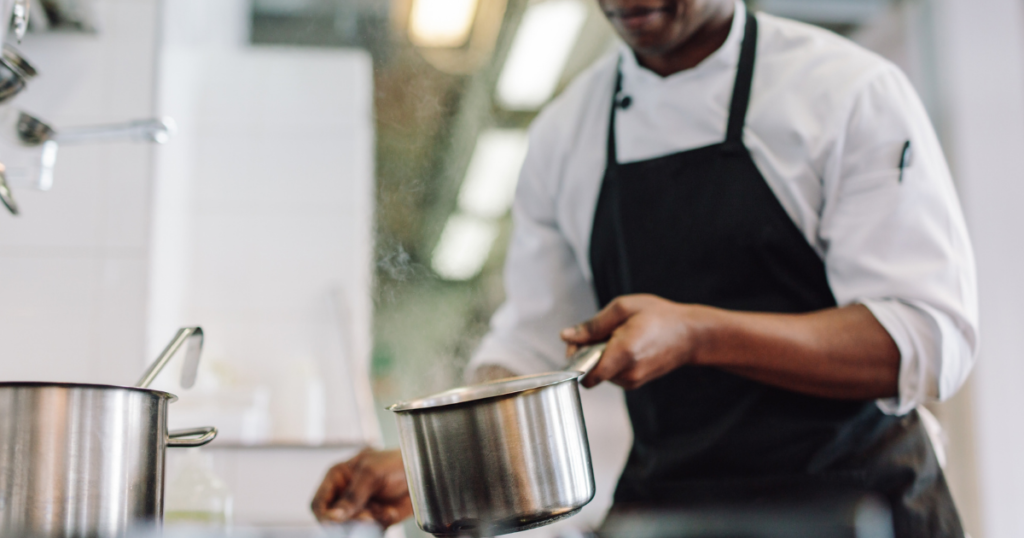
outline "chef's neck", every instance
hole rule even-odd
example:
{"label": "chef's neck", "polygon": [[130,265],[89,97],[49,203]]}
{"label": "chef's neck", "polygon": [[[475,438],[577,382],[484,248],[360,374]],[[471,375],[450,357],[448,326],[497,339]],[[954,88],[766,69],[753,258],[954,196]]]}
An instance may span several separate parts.
{"label": "chef's neck", "polygon": [[731,1],[713,1],[705,2],[706,11],[700,24],[675,44],[662,50],[644,50],[637,47],[632,47],[639,64],[664,77],[695,67],[721,47],[727,39],[730,32],[735,11],[735,4]]}

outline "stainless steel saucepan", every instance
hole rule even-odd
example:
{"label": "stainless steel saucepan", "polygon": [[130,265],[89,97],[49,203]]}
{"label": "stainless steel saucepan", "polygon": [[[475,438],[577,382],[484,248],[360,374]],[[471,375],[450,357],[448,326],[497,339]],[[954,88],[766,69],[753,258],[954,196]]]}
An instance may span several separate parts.
{"label": "stainless steel saucepan", "polygon": [[172,394],[145,388],[174,353],[186,340],[190,343],[183,375],[186,386],[191,386],[203,332],[197,327],[182,329],[135,387],[62,383],[16,382],[0,383],[0,536],[37,537],[122,537],[135,528],[157,526],[162,521],[165,447],[199,447],[214,439],[217,429],[209,427],[167,433],[167,406],[177,398]]}
{"label": "stainless steel saucepan", "polygon": [[459,388],[409,402],[401,402],[387,408],[396,413],[402,455],[417,524],[426,532],[441,536],[468,535],[487,536],[516,532],[541,526],[575,514],[594,497],[595,488],[589,448],[577,381],[597,364],[604,351],[604,343],[578,351],[565,371],[518,377]]}

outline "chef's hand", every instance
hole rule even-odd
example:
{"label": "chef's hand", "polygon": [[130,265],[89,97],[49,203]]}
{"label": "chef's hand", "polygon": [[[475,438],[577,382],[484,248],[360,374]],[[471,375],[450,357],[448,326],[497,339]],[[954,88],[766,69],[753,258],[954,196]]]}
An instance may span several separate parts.
{"label": "chef's hand", "polygon": [[630,295],[616,298],[594,317],[580,325],[562,330],[561,337],[568,345],[567,354],[572,355],[581,346],[608,341],[607,348],[597,366],[581,381],[588,389],[608,379],[626,389],[635,389],[691,361],[699,341],[700,329],[705,325],[707,317],[713,315],[713,309],[697,305],[675,303],[653,295]]}
{"label": "chef's hand", "polygon": [[320,523],[339,523],[352,520],[375,521],[385,528],[411,516],[413,512],[400,451],[396,450],[381,451],[366,448],[351,460],[337,464],[328,471],[311,504],[311,508]]}

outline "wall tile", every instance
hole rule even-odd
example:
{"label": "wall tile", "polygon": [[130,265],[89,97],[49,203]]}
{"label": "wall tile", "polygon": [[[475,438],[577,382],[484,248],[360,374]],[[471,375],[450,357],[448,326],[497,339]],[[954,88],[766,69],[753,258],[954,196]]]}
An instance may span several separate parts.
{"label": "wall tile", "polygon": [[91,323],[97,302],[100,262],[86,251],[77,256],[73,253],[35,250],[31,251],[4,249],[0,251],[0,271],[5,283],[4,299],[0,304],[0,338],[4,343],[3,358],[0,362],[0,379],[83,382],[91,380],[95,367],[95,350],[98,340]]}

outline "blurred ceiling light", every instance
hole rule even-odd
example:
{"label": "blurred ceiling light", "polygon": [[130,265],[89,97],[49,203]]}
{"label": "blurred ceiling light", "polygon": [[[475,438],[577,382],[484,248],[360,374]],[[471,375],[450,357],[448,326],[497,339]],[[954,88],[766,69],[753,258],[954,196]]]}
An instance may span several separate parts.
{"label": "blurred ceiling light", "polygon": [[447,280],[468,280],[478,274],[486,261],[498,232],[497,223],[458,212],[449,217],[433,255],[432,268],[438,275]]}
{"label": "blurred ceiling light", "polygon": [[413,0],[409,28],[409,39],[415,45],[423,47],[459,47],[465,44],[470,35],[477,9],[478,0]]}
{"label": "blurred ceiling light", "polygon": [[527,149],[527,133],[522,130],[503,130],[495,129],[483,132],[479,137],[460,191],[458,200],[459,208],[466,213],[487,218],[500,218],[507,212],[512,203],[519,174]]}
{"label": "blurred ceiling light", "polygon": [[497,93],[499,103],[507,109],[516,110],[535,110],[550,99],[555,89],[587,15],[586,7],[578,0],[547,0],[530,5],[523,17],[498,82]]}

